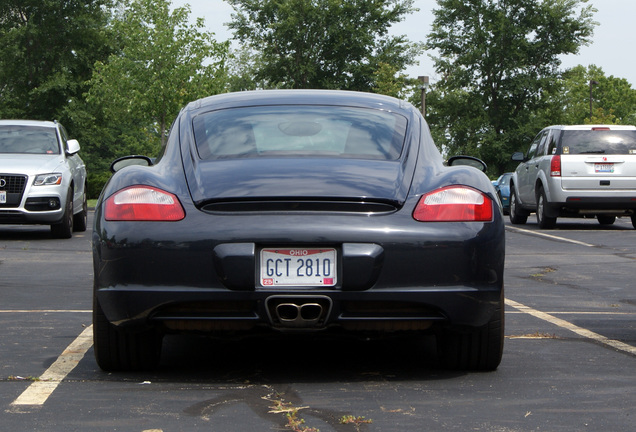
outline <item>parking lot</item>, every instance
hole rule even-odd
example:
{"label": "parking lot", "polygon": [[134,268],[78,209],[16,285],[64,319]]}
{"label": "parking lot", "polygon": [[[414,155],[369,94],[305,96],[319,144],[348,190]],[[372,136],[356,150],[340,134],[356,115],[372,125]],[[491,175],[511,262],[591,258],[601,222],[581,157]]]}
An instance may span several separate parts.
{"label": "parking lot", "polygon": [[525,226],[506,226],[506,343],[501,367],[494,373],[452,373],[438,367],[434,342],[429,337],[369,341],[296,339],[220,341],[194,337],[166,339],[161,367],[153,373],[107,374],[98,369],[93,357],[91,334],[91,294],[92,278],[90,229],[67,240],[52,240],[48,227],[0,226],[0,406],[0,430],[33,431],[263,431],[290,430],[288,415],[306,421],[301,427],[330,431],[560,431],[632,430],[636,395],[636,290],[635,286],[636,234],[629,219],[621,218],[612,226],[601,226],[594,220],[560,219],[555,230],[539,230],[532,216]]}

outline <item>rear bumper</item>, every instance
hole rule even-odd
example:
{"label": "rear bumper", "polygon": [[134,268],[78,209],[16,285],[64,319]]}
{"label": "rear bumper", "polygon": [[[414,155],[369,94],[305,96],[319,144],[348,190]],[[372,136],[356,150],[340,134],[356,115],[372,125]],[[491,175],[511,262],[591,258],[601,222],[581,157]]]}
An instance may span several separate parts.
{"label": "rear bumper", "polygon": [[[479,326],[486,323],[501,300],[503,285],[505,234],[501,212],[495,212],[495,221],[488,223],[418,223],[407,213],[404,218],[396,214],[374,217],[362,215],[284,215],[278,214],[216,215],[212,216],[191,210],[181,222],[140,223],[103,221],[99,205],[96,209],[92,243],[95,285],[95,296],[109,321],[118,326],[144,327],[162,326],[169,331],[251,330],[256,327],[287,328],[275,315],[279,305],[293,310],[320,308],[320,313],[307,329],[326,329],[334,327],[349,329],[422,329],[433,324]],[[259,249],[274,247],[331,247],[337,250],[337,284],[331,288],[307,287],[266,287],[259,284]]]}
{"label": "rear bumper", "polygon": [[[340,328],[347,330],[425,330],[433,325],[482,326],[489,320],[501,298],[502,292],[500,287],[492,286],[480,289],[457,286],[440,287],[432,289],[399,289],[369,290],[362,292],[348,292],[328,290],[306,292],[298,291],[264,291],[242,292],[214,289],[195,289],[180,287],[156,289],[140,286],[127,286],[97,290],[97,298],[107,318],[115,325],[142,329],[151,326],[162,326],[164,331],[247,331],[259,328],[268,328],[278,330],[322,330]],[[305,322],[299,323],[297,319],[284,315],[280,305],[319,305],[322,312],[305,317]]]}
{"label": "rear bumper", "polygon": [[564,201],[549,204],[553,210],[564,216],[571,215],[587,215],[602,214],[620,216],[630,216],[636,214],[636,194],[630,197],[603,197],[586,195],[574,196],[567,196]]}

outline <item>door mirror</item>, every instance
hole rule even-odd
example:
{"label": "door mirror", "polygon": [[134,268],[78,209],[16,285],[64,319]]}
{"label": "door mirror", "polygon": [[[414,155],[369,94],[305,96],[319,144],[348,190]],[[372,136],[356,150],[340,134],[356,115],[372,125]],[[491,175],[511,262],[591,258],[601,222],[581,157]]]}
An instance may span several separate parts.
{"label": "door mirror", "polygon": [[67,151],[66,149],[67,154],[72,155],[78,153],[80,149],[80,146],[77,140],[73,139],[69,139],[67,142]]}
{"label": "door mirror", "polygon": [[511,159],[514,161],[520,162],[524,162],[526,160],[525,156],[523,152],[516,152],[512,154]]}

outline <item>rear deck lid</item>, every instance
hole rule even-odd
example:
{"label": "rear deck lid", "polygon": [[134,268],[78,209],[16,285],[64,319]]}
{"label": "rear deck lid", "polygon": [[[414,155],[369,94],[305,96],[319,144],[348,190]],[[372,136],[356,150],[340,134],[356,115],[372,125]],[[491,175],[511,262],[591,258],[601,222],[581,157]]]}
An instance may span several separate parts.
{"label": "rear deck lid", "polygon": [[279,105],[225,109],[203,113],[193,117],[194,144],[191,149],[193,168],[187,175],[193,201],[199,206],[238,202],[260,202],[283,201],[304,202],[363,201],[386,202],[399,207],[406,199],[414,164],[406,164],[408,157],[404,146],[408,120],[402,115],[386,111],[356,107]]}

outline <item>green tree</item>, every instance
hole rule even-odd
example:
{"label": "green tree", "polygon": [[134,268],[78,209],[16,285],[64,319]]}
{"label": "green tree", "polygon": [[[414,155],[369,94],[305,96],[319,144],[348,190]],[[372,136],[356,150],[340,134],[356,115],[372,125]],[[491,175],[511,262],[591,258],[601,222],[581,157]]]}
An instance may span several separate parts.
{"label": "green tree", "polygon": [[[412,98],[415,93],[419,96],[420,92],[415,92],[415,88],[419,88],[419,80],[413,78],[409,78],[406,74],[399,72],[395,66],[385,63],[379,63],[378,68],[374,73],[374,86],[372,89],[373,92],[390,96],[405,100]],[[421,101],[416,104],[421,105]]]}
{"label": "green tree", "polygon": [[[636,109],[636,92],[626,79],[611,76],[606,77],[603,71],[600,67],[593,65],[586,67],[579,65],[564,72],[559,80],[557,93],[551,96],[555,108],[554,123],[572,124],[593,123],[603,123],[632,124]],[[590,100],[592,104],[592,113],[590,113]]]}
{"label": "green tree", "polygon": [[528,141],[544,123],[542,117],[549,101],[543,96],[547,93],[555,94],[561,55],[578,52],[580,46],[589,43],[595,23],[592,18],[595,9],[585,5],[588,0],[438,0],[432,30],[427,39],[427,49],[436,50],[438,56],[434,58],[436,71],[442,78],[432,89],[428,99],[430,124],[438,143],[447,154],[468,153],[478,156],[486,161],[493,175],[506,169],[511,152],[526,147]]}
{"label": "green tree", "polygon": [[260,56],[253,79],[268,87],[299,88],[322,88],[370,91],[375,87],[376,73],[381,64],[391,65],[398,73],[415,62],[415,58],[422,50],[421,44],[409,42],[405,36],[389,36],[388,31],[391,25],[402,20],[405,14],[413,13],[413,0],[380,0],[368,1],[326,0],[227,0],[235,10],[229,27],[234,30],[234,37]]}
{"label": "green tree", "polygon": [[85,82],[90,78],[95,61],[106,58],[112,52],[109,35],[105,32],[111,0],[1,0],[0,5],[0,118],[63,119],[63,112],[69,99],[81,97],[86,88]]}
{"label": "green tree", "polygon": [[179,111],[186,103],[201,97],[225,91],[228,84],[226,66],[229,44],[215,42],[213,33],[202,31],[204,24],[202,17],[193,24],[188,24],[189,7],[177,8],[171,12],[169,0],[127,0],[122,13],[113,22],[112,29],[117,38],[121,49],[106,60],[96,64],[87,96],[87,101],[100,107],[103,112],[104,120],[137,125],[138,129],[144,130],[149,139],[155,136],[164,144],[169,127]]}

